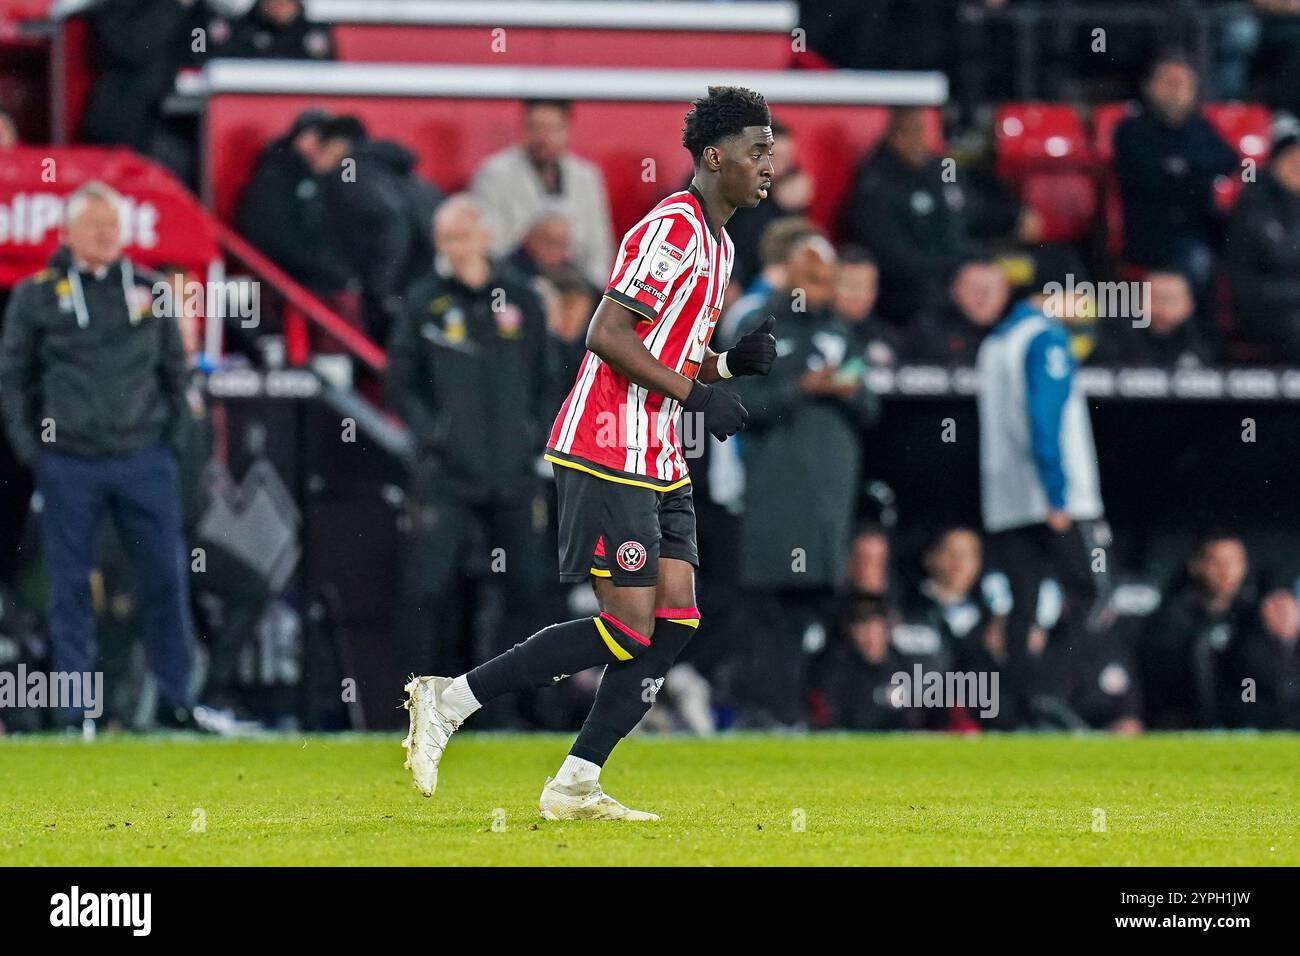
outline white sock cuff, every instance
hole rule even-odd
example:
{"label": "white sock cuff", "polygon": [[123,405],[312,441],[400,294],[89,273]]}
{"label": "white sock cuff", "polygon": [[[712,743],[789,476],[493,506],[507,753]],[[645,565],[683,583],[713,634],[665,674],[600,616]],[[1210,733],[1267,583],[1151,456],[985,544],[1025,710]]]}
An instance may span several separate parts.
{"label": "white sock cuff", "polygon": [[461,675],[453,680],[442,695],[442,702],[454,712],[452,716],[460,720],[464,720],[482,706],[473,693],[469,686],[466,675]]}
{"label": "white sock cuff", "polygon": [[595,782],[599,777],[601,766],[570,754],[566,758],[556,775],[556,782],[566,786],[581,782]]}

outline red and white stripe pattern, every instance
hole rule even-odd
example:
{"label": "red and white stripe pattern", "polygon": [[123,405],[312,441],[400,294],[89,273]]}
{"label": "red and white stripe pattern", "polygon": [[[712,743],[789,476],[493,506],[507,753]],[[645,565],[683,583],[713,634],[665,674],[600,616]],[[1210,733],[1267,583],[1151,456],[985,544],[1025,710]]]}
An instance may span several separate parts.
{"label": "red and white stripe pattern", "polygon": [[[667,196],[625,235],[604,295],[643,317],[636,330],[648,350],[662,363],[692,379],[697,375],[721,309],[734,258],[734,247],[723,229],[716,240],[710,233],[701,207],[692,192],[684,191]],[[548,443],[548,459],[558,464],[581,467],[602,476],[663,489],[686,482],[687,468],[676,429],[681,409],[677,402],[633,384],[588,351],[580,367],[576,381],[555,422]]]}

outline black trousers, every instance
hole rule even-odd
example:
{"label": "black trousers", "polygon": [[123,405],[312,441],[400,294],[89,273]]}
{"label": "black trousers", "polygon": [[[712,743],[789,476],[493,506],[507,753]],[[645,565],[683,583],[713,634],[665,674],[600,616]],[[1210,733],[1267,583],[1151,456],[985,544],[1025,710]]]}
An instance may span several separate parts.
{"label": "black trousers", "polygon": [[1064,692],[1042,667],[1043,655],[1030,653],[1030,635],[1036,623],[1039,591],[1043,581],[1052,578],[1061,586],[1063,600],[1060,616],[1049,639],[1069,643],[1087,639],[1108,589],[1103,586],[1106,574],[1093,571],[1097,550],[1109,539],[1104,522],[1075,522],[1064,532],[1053,531],[1045,522],[990,534],[989,545],[993,564],[1004,572],[1008,580],[1013,605],[1007,617],[1005,629],[1005,664],[1000,680],[1002,711],[1010,711],[1016,721],[1023,723],[1031,716],[1030,701],[1039,695],[1062,696]]}
{"label": "black trousers", "polygon": [[786,589],[768,590],[748,589],[742,594],[744,607],[742,628],[745,634],[741,641],[747,660],[738,695],[741,722],[747,727],[800,726],[808,722],[807,706],[809,655],[804,646],[809,629],[819,625],[826,631],[826,609],[832,605],[833,595],[828,589]]}
{"label": "black trousers", "polygon": [[[512,499],[470,502],[439,483],[429,462],[423,462],[413,475],[401,548],[397,606],[398,662],[400,673],[457,675],[521,642],[547,622],[539,605],[547,567],[544,544],[548,521],[547,503],[542,486],[524,488]],[[476,717],[476,726],[514,722],[516,709],[527,710],[531,702],[512,698]]]}

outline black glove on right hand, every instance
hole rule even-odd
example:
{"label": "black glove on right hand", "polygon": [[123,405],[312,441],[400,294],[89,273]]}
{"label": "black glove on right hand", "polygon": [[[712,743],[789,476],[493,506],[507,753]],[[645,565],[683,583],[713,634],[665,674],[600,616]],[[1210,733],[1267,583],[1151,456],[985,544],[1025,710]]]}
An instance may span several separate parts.
{"label": "black glove on right hand", "polygon": [[723,441],[745,427],[749,414],[734,394],[722,389],[716,389],[695,380],[690,393],[682,404],[684,411],[702,413],[705,429],[716,438]]}

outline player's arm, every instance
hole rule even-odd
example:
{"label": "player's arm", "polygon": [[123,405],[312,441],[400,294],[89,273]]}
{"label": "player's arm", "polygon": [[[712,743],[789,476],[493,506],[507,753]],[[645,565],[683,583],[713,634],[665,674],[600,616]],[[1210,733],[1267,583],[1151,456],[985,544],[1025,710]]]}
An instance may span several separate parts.
{"label": "player's arm", "polygon": [[748,416],[738,399],[728,392],[714,389],[709,385],[689,379],[660,362],[645,346],[635,330],[637,324],[645,320],[643,316],[605,296],[601,301],[589,327],[586,339],[586,347],[616,372],[636,385],[678,401],[685,411],[703,413],[705,429],[722,441],[743,428]]}
{"label": "player's arm", "polygon": [[589,326],[585,346],[621,376],[650,391],[684,402],[691,390],[692,381],[659,361],[646,347],[636,332],[636,325],[646,320],[643,316],[606,296],[602,298]]}

